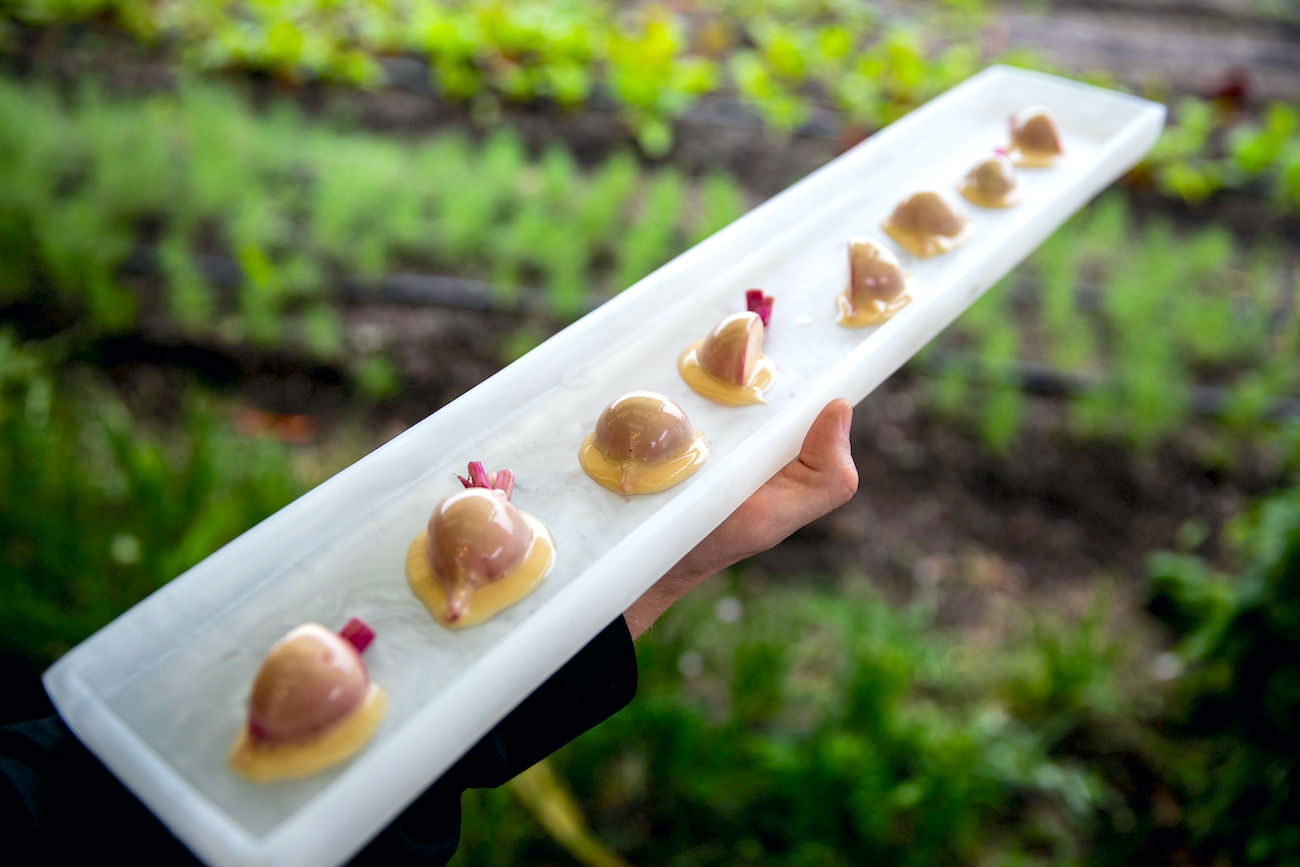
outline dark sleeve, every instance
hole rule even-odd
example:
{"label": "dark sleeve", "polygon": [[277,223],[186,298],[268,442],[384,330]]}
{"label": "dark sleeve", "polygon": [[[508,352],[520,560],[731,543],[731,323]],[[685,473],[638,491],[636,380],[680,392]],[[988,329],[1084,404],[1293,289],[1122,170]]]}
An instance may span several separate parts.
{"label": "dark sleeve", "polygon": [[620,616],[528,697],[463,756],[454,767],[414,802],[355,859],[353,865],[439,865],[450,859],[458,844],[460,829],[460,796],[465,788],[499,786],[623,708],[634,696],[637,683],[636,659],[632,639],[624,618]]}
{"label": "dark sleeve", "polygon": [[[363,850],[352,863],[360,865],[439,865],[450,859],[459,841],[460,795],[467,787],[498,786],[627,705],[636,690],[635,652],[625,621],[620,616],[510,713]],[[101,859],[106,847],[129,839],[131,858],[138,863],[195,864],[193,856],[86,750],[58,717],[0,728],[0,829],[5,829],[6,848],[40,852],[48,864]]]}

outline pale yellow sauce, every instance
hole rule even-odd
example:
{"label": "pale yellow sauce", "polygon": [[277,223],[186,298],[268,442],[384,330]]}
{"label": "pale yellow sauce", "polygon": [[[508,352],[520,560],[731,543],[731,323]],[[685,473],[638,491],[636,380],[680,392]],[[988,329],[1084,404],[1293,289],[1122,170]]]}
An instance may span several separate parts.
{"label": "pale yellow sauce", "polygon": [[387,697],[384,691],[372,683],[362,704],[345,717],[311,738],[299,742],[273,743],[254,740],[245,727],[231,749],[228,761],[234,771],[255,782],[267,782],[304,777],[342,761],[358,750],[374,733],[386,710]]}
{"label": "pale yellow sauce", "polygon": [[454,621],[446,620],[447,594],[433,571],[428,554],[427,530],[421,531],[413,540],[408,549],[405,569],[409,586],[438,622],[447,628],[456,629],[481,623],[518,601],[535,589],[549,573],[554,563],[555,546],[552,538],[542,523],[532,515],[520,512],[521,516],[533,531],[533,537],[523,558],[517,566],[499,579],[485,583],[475,588],[463,613]]}
{"label": "pale yellow sauce", "polygon": [[949,236],[934,234],[920,234],[899,229],[890,219],[881,224],[887,234],[914,256],[921,258],[928,258],[949,251],[970,237],[974,230],[973,224],[967,220],[961,232],[954,236]]}
{"label": "pale yellow sauce", "polygon": [[619,462],[610,460],[594,444],[595,434],[589,434],[584,440],[579,451],[580,464],[586,473],[595,481],[610,490],[620,494],[639,494],[656,493],[670,488],[692,475],[707,458],[708,447],[703,435],[697,432],[695,439],[680,455],[656,464],[648,464],[632,461]]}
{"label": "pale yellow sauce", "polygon": [[1013,144],[1008,149],[1008,156],[1014,165],[1025,168],[1044,168],[1053,166],[1062,155],[1049,151],[1027,150]]}
{"label": "pale yellow sauce", "polygon": [[699,362],[697,351],[702,341],[697,341],[682,353],[678,361],[678,370],[684,381],[697,393],[713,401],[731,406],[739,406],[765,403],[764,395],[774,379],[776,367],[766,355],[758,361],[753,370],[749,382],[740,387],[712,376]]}
{"label": "pale yellow sauce", "polygon": [[1006,196],[988,196],[981,193],[976,184],[963,182],[958,188],[962,196],[975,205],[986,208],[1006,208],[1018,203],[1020,199],[1020,194],[1018,188],[1013,188]]}
{"label": "pale yellow sauce", "polygon": [[850,328],[859,328],[881,324],[889,319],[910,302],[911,298],[910,294],[904,292],[888,302],[876,299],[871,300],[867,305],[855,309],[847,292],[841,294],[836,298],[837,312],[837,322],[842,326]]}

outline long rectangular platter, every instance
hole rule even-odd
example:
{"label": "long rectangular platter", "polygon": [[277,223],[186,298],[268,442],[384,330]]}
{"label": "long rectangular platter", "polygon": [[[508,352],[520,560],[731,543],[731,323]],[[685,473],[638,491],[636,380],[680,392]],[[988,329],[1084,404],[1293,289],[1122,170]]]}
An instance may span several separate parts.
{"label": "long rectangular platter", "polygon": [[[1158,137],[1165,113],[1159,104],[1041,74],[992,66],[893,124],[658,270],[505,369],[214,553],[68,653],[46,673],[44,682],[59,712],[80,739],[197,855],[213,865],[332,865],[345,861],[513,707],[637,597],[795,454],[814,415],[833,397],[860,401],[1028,254],[1072,213],[1137,161]],[[255,785],[231,774],[225,756],[243,721],[249,684],[267,648],[290,628],[310,620],[338,628],[353,614],[367,619],[379,636],[365,656],[372,678],[389,692],[389,711],[372,741],[351,761],[302,781]],[[407,546],[471,460],[516,472],[515,504],[545,522],[558,544],[556,568],[536,592],[483,625],[452,633],[437,625],[407,587],[403,569]],[[861,234],[889,243],[879,226],[898,201],[922,188],[949,192],[972,163],[1006,141],[1007,116],[1029,105],[1047,106],[1056,117],[1067,153],[1053,168],[1020,171],[1023,201],[1005,211],[965,207],[976,228],[969,242],[933,260],[899,256],[914,280],[913,301],[882,326],[852,331],[837,325],[835,299],[847,280],[846,238]],[[576,451],[604,406],[624,392],[658,390],[678,402],[710,442],[711,455],[694,477],[664,493],[627,499],[595,485],[579,468]],[[750,287],[760,287],[777,300],[764,351],[779,368],[766,404],[739,409],[714,404],[688,390],[675,369],[678,353],[742,303]]]}

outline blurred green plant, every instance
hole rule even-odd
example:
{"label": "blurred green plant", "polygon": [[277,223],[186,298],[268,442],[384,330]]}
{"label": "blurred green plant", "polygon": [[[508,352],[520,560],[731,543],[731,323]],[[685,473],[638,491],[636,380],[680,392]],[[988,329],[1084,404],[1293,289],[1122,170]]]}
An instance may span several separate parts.
{"label": "blurred green plant", "polygon": [[1164,755],[1164,770],[1176,782],[1194,847],[1208,861],[1219,859],[1242,864],[1292,864],[1300,862],[1300,831],[1294,822],[1300,803],[1294,781],[1300,769],[1300,755],[1295,742],[1295,721],[1300,713],[1300,489],[1290,489],[1257,504],[1230,523],[1225,534],[1236,568],[1223,573],[1196,555],[1161,553],[1151,559],[1151,605],[1178,635],[1177,653],[1186,670],[1180,680],[1171,736],[1177,738]]}
{"label": "blurred green plant", "polygon": [[1017,366],[1030,361],[1087,386],[1068,398],[1070,426],[1078,435],[1114,440],[1148,452],[1181,430],[1191,417],[1194,386],[1212,381],[1225,397],[1216,421],[1223,438],[1222,460],[1231,462],[1246,442],[1277,451],[1285,464],[1300,459],[1290,442],[1300,420],[1275,417],[1274,409],[1297,396],[1300,380],[1291,361],[1300,350],[1300,312],[1287,301],[1289,277],[1269,239],[1245,247],[1223,227],[1179,233],[1157,216],[1137,226],[1123,198],[1112,194],[1068,222],[1032,255],[1022,273],[1033,280],[1010,278],[992,289],[957,321],[940,346],[964,353],[973,363],[946,365],[926,388],[933,407],[950,416],[968,421],[992,452],[1005,453],[1013,446],[1025,413]]}
{"label": "blurred green plant", "polygon": [[[1052,737],[1036,729],[1039,720],[1075,714],[1097,698],[1092,682],[1116,680],[1116,644],[1095,616],[1076,638],[1034,633],[1007,649],[970,651],[957,637],[937,630],[925,609],[894,610],[856,582],[829,594],[824,589],[770,588],[751,594],[738,581],[720,581],[680,602],[638,647],[640,687],[632,705],[552,759],[582,800],[585,813],[601,841],[633,863],[678,864],[964,864],[1031,856],[1054,863],[1082,863],[1082,840],[1096,811],[1107,809],[1112,797],[1094,772],[1051,755]],[[467,795],[462,847],[453,864],[469,865],[544,861],[549,850],[539,831],[517,820],[520,811],[497,792]],[[1010,703],[998,700],[1014,684],[1024,684]]]}
{"label": "blurred green plant", "polygon": [[1236,112],[1228,112],[1212,102],[1186,96],[1177,102],[1170,122],[1145,164],[1153,174],[1158,191],[1194,205],[1200,204],[1226,188],[1257,193],[1282,213],[1300,212],[1300,107],[1275,101],[1264,108],[1257,118],[1240,119]]}
{"label": "blurred green plant", "polygon": [[196,398],[176,426],[157,430],[135,417],[99,380],[52,372],[54,348],[19,344],[8,332],[0,332],[0,492],[6,507],[0,510],[0,650],[26,656],[42,667],[151,592],[303,492],[307,482],[297,476],[286,449],[278,443],[241,437],[227,428],[208,401]]}
{"label": "blurred green plant", "polygon": [[[428,63],[434,89],[445,99],[467,102],[481,116],[491,116],[498,102],[527,103],[546,101],[562,109],[610,101],[644,154],[666,156],[675,141],[673,125],[702,95],[735,93],[774,131],[800,129],[818,104],[835,108],[861,133],[879,128],[995,61],[1058,73],[1043,58],[1019,48],[989,59],[981,55],[978,33],[989,12],[984,0],[952,0],[919,6],[886,22],[870,4],[849,2],[757,3],[746,0],[706,0],[686,11],[651,2],[628,7],[605,0],[379,0],[342,4],[329,0],[283,3],[213,0],[177,4],[135,0],[0,0],[0,15],[32,27],[90,20],[119,27],[150,45],[164,44],[190,69],[263,69],[289,82],[320,79],[370,87],[390,80],[385,58],[410,54]],[[1191,95],[1177,101],[1170,125],[1136,177],[1151,177],[1160,193],[1197,205],[1225,188],[1260,193],[1285,213],[1300,211],[1300,134],[1297,107],[1283,102],[1265,106],[1256,118]],[[1109,87],[1121,86],[1107,73],[1093,73],[1084,79]]]}
{"label": "blurred green plant", "polygon": [[[616,153],[589,172],[581,170],[569,152],[555,145],[534,160],[516,136],[502,131],[477,144],[459,135],[442,135],[413,145],[306,121],[286,102],[255,113],[228,89],[186,82],[176,92],[140,100],[109,98],[88,85],[64,101],[49,87],[0,79],[0,159],[8,168],[0,182],[0,304],[32,303],[73,313],[82,336],[128,331],[144,318],[160,318],[184,336],[295,348],[321,360],[348,361],[340,316],[330,307],[331,291],[346,279],[375,281],[396,270],[414,268],[489,280],[507,297],[529,283],[542,289],[550,306],[561,317],[579,316],[593,297],[621,290],[743,212],[745,200],[734,180],[716,172],[695,183],[668,169],[644,173],[628,153]],[[352,372],[368,394],[391,393],[392,378],[371,360]],[[142,157],[158,170],[136,180]]]}
{"label": "blurred green plant", "polygon": [[[91,20],[121,28],[147,44],[167,46],[192,69],[261,69],[289,82],[320,79],[370,87],[390,79],[383,57],[412,54],[428,63],[432,85],[446,99],[468,101],[482,109],[497,101],[528,103],[544,100],[566,108],[605,98],[612,101],[645,154],[662,157],[673,146],[673,123],[702,95],[736,89],[773,129],[792,130],[804,122],[810,101],[826,97],[856,123],[877,127],[975,71],[979,52],[968,46],[984,13],[980,0],[946,3],[946,14],[926,19],[929,27],[957,45],[930,56],[911,26],[881,27],[870,5],[838,2],[764,4],[735,0],[705,2],[689,16],[654,2],[625,6],[605,0],[459,0],[379,0],[342,4],[328,0],[308,0],[289,4],[226,0],[202,0],[179,4],[132,0],[0,0],[0,14],[31,26]],[[754,45],[722,60],[735,46]]]}

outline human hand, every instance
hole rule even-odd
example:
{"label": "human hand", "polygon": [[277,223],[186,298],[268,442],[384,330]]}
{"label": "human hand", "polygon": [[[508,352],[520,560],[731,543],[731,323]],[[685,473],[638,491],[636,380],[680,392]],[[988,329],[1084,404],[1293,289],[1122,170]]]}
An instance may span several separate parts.
{"label": "human hand", "polygon": [[640,635],[675,601],[707,577],[744,558],[773,547],[796,530],[847,502],[857,490],[858,476],[850,451],[849,432],[853,408],[846,400],[836,399],[826,406],[812,424],[798,456],[760,488],[625,611],[625,618],[634,639]]}

